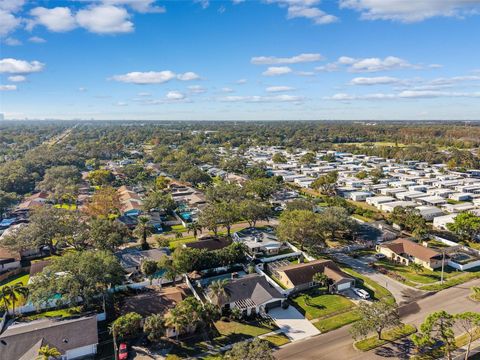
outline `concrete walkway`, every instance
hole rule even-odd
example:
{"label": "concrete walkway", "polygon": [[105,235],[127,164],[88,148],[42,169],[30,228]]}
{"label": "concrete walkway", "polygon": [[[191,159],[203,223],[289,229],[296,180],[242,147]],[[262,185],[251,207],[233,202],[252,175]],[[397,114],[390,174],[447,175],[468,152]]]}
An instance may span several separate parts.
{"label": "concrete walkway", "polygon": [[317,328],[300,313],[297,309],[290,305],[288,309],[276,308],[270,310],[268,314],[275,322],[280,329],[291,341],[295,341],[303,339],[319,334],[320,332]]}

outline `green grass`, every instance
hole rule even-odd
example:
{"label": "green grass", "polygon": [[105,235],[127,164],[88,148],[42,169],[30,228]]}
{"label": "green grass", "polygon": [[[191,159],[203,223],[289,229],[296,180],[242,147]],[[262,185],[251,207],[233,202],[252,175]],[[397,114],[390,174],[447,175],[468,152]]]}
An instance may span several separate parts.
{"label": "green grass", "polygon": [[58,204],[54,205],[55,208],[59,208],[74,211],[72,210],[77,210],[77,206],[74,204]]}
{"label": "green grass", "polygon": [[23,285],[27,285],[30,276],[26,273],[21,273],[19,274],[6,279],[1,282],[0,283],[0,289],[1,289],[5,286],[11,286],[17,283],[22,283]]}
{"label": "green grass", "polygon": [[383,345],[387,343],[387,342],[391,342],[402,338],[412,334],[416,332],[417,330],[415,326],[409,324],[405,325],[402,325],[399,327],[383,331],[381,340],[376,335],[356,342],[355,341],[354,345],[358,350],[363,351],[368,351]]}
{"label": "green grass", "polygon": [[[460,335],[455,338],[455,345],[459,348],[467,345],[469,341],[469,335],[466,333]],[[473,333],[473,337],[472,341],[474,341],[480,338],[480,328],[476,328],[474,332]]]}
{"label": "green grass", "polygon": [[276,334],[272,335],[269,335],[262,338],[262,340],[268,341],[272,346],[277,347],[284,345],[290,342],[290,340],[286,335],[282,334]]}
{"label": "green grass", "polygon": [[29,320],[30,321],[39,319],[44,318],[59,317],[63,318],[68,317],[75,315],[77,315],[81,313],[81,307],[77,306],[79,307],[73,307],[65,309],[56,310],[48,311],[37,314],[26,316],[24,318],[25,320]]}
{"label": "green grass", "polygon": [[440,291],[472,280],[480,278],[480,269],[477,268],[476,271],[466,272],[460,275],[451,278],[447,280],[442,284],[438,283],[429,285],[422,286],[420,289],[427,291]]}
{"label": "green grass", "polygon": [[171,230],[177,232],[183,232],[187,230],[183,225],[173,225],[172,227],[171,225]]}
{"label": "green grass", "polygon": [[319,295],[315,296],[316,291],[310,292],[311,298],[306,305],[307,294],[303,294],[292,299],[294,306],[298,308],[309,320],[320,318],[332,314],[345,311],[350,308],[354,307],[354,304],[349,300],[343,296],[330,294]]}
{"label": "green grass", "polygon": [[219,320],[214,324],[219,333],[224,336],[228,336],[234,334],[238,334],[245,335],[249,337],[256,337],[274,331],[278,329],[276,325],[272,322],[265,321],[261,322],[240,322],[231,320],[227,322]]}
{"label": "green grass", "polygon": [[323,318],[313,324],[321,333],[325,333],[339,328],[352,323],[361,319],[361,317],[356,310],[350,310],[352,311],[347,311],[339,314],[328,317]]}
{"label": "green grass", "polygon": [[[385,259],[377,261],[377,263],[388,270],[398,274],[407,280],[415,283],[424,284],[431,284],[437,282],[441,280],[441,270],[433,270],[425,269],[417,274],[411,267],[395,263]],[[450,278],[459,274],[456,270],[447,266],[446,265],[444,273],[444,279]]]}
{"label": "green grass", "polygon": [[169,244],[170,249],[173,250],[174,250],[178,247],[180,247],[184,244],[194,242],[198,240],[193,236],[189,236],[185,237],[176,239],[172,239]]}
{"label": "green grass", "polygon": [[360,285],[357,280],[357,285],[359,285],[365,289],[369,293],[372,298],[377,300],[384,299],[388,301],[395,302],[394,298],[390,291],[385,288],[374,281],[350,268],[343,267],[342,270],[347,273],[358,279],[361,281]]}

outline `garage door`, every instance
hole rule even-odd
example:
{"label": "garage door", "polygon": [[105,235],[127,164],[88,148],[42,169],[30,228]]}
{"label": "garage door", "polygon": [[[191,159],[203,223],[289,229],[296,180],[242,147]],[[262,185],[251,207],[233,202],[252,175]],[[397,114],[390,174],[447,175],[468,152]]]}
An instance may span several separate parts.
{"label": "garage door", "polygon": [[351,283],[341,283],[343,284],[338,284],[337,286],[337,290],[340,291],[346,290],[350,288],[351,287]]}
{"label": "garage door", "polygon": [[266,304],[265,308],[268,310],[269,309],[270,309],[281,306],[281,300],[279,300]]}

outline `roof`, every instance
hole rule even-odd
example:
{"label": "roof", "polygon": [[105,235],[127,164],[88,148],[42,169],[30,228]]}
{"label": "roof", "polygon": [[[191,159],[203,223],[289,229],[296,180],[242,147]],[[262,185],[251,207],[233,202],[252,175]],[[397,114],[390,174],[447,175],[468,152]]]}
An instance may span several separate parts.
{"label": "roof", "polygon": [[345,273],[338,267],[336,263],[331,260],[316,260],[307,263],[293,264],[278,268],[276,271],[283,272],[290,280],[294,286],[310,283],[313,277],[316,273],[324,273],[327,277],[335,282],[352,279],[352,277]]}
{"label": "roof", "polygon": [[200,239],[201,240],[185,244],[186,247],[200,249],[205,249],[209,251],[216,250],[218,250],[226,247],[231,244],[231,240],[230,240],[226,238],[222,238],[212,237],[213,238],[208,238],[204,240]]}
{"label": "roof", "polygon": [[240,302],[248,299],[252,301],[256,306],[261,305],[273,299],[283,299],[282,294],[277,290],[266,280],[265,276],[261,276],[256,274],[252,274],[238,279],[233,280],[225,286],[226,293],[228,294],[228,303]]}
{"label": "roof", "polygon": [[437,259],[442,257],[441,253],[430,248],[426,247],[414,242],[407,239],[398,239],[393,241],[379,245],[381,247],[385,247],[389,249],[399,255],[406,254],[408,255],[426,262],[429,262],[433,258],[437,258]]}
{"label": "roof", "polygon": [[28,360],[33,359],[32,354],[37,355],[38,348],[46,344],[55,347],[63,354],[70,350],[98,343],[97,321],[96,316],[90,316],[76,319],[66,320],[44,319],[32,322],[15,324],[7,328],[0,336],[0,352],[2,360]]}
{"label": "roof", "polygon": [[141,265],[142,261],[147,260],[151,260],[158,261],[164,256],[169,254],[163,249],[138,250],[136,249],[126,249],[119,252],[115,253],[115,255],[119,260],[123,268],[127,268],[136,267]]}

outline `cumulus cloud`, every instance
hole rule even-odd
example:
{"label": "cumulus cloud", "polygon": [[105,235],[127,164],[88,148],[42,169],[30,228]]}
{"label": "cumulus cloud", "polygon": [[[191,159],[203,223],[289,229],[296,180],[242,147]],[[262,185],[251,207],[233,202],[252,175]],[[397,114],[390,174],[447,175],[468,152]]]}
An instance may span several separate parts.
{"label": "cumulus cloud", "polygon": [[281,57],[267,56],[251,57],[251,64],[262,65],[267,65],[288,64],[292,64],[314,62],[319,61],[323,59],[321,55],[317,53],[303,53],[298,55],[290,57]]}
{"label": "cumulus cloud", "polygon": [[200,76],[193,72],[189,72],[176,74],[175,72],[168,70],[162,71],[134,72],[118,75],[114,75],[111,79],[119,82],[139,84],[162,84],[174,79],[177,79],[181,81],[190,81],[195,80],[200,78]]}
{"label": "cumulus cloud", "polygon": [[0,91],[12,91],[17,90],[17,86],[15,85],[0,85]]}
{"label": "cumulus cloud", "polygon": [[4,42],[8,45],[11,46],[17,46],[22,45],[22,42],[15,38],[9,37],[7,38],[6,38]]}
{"label": "cumulus cloud", "polygon": [[165,8],[166,7],[155,5],[156,0],[102,0],[103,4],[111,5],[128,6],[135,11],[142,13],[163,13],[166,11]]}
{"label": "cumulus cloud", "polygon": [[46,43],[46,40],[42,38],[37,36],[32,36],[34,37],[31,37],[27,40],[33,43]]}
{"label": "cumulus cloud", "polygon": [[177,78],[182,81],[188,81],[200,79],[200,76],[197,74],[193,72],[185,72],[187,73],[179,74],[178,73]]}
{"label": "cumulus cloud", "polygon": [[64,32],[69,31],[73,29],[77,26],[74,16],[69,7],[59,7],[51,8],[39,7],[31,9],[30,14],[33,18],[28,22],[27,27],[28,30],[32,30],[36,25],[41,25],[45,26],[49,30],[55,32]]}
{"label": "cumulus cloud", "polygon": [[287,8],[287,19],[301,18],[305,18],[311,20],[316,24],[329,24],[338,21],[338,19],[335,15],[328,14],[322,10],[318,6],[321,0],[266,0],[266,3],[272,4],[276,4],[282,7]]}
{"label": "cumulus cloud", "polygon": [[14,30],[20,25],[21,21],[20,19],[10,12],[0,8],[0,36],[5,36],[12,32]]}
{"label": "cumulus cloud", "polygon": [[198,94],[205,93],[207,90],[203,87],[199,85],[190,85],[192,86],[188,86],[188,90],[192,93],[194,94]]}
{"label": "cumulus cloud", "polygon": [[21,60],[10,58],[0,59],[0,73],[24,74],[33,73],[42,71],[45,65],[38,61],[34,61],[28,62],[30,61]]}
{"label": "cumulus cloud", "polygon": [[409,23],[422,21],[434,17],[456,17],[460,18],[470,15],[478,14],[480,10],[480,2],[473,0],[417,0],[413,1],[397,0],[340,0],[340,7],[355,10],[361,13],[361,18],[367,20],[391,20]]}
{"label": "cumulus cloud", "polygon": [[389,56],[383,59],[379,58],[367,58],[361,59],[343,58],[343,62],[339,62],[342,64],[349,64],[349,71],[356,72],[374,72],[390,70],[395,69],[410,68],[414,68],[419,67],[411,64],[408,61],[394,56]]}
{"label": "cumulus cloud", "polygon": [[350,84],[355,85],[377,85],[394,84],[399,82],[400,80],[396,78],[387,76],[381,76],[379,77],[357,77],[351,80]]}
{"label": "cumulus cloud", "polygon": [[176,101],[183,100],[185,99],[185,95],[179,91],[173,90],[175,91],[169,91],[165,96],[167,100],[172,101]]}
{"label": "cumulus cloud", "polygon": [[77,23],[84,28],[93,33],[105,34],[122,33],[128,33],[134,31],[134,24],[129,20],[130,16],[124,8],[108,5],[101,5],[85,9],[79,10],[76,16]]}
{"label": "cumulus cloud", "polygon": [[268,96],[226,96],[219,99],[220,101],[225,102],[249,102],[254,103],[275,102],[300,102],[304,100],[304,98],[300,96],[288,95],[287,93],[282,95]]}
{"label": "cumulus cloud", "polygon": [[264,89],[268,92],[282,92],[296,90],[292,87],[288,86],[271,86]]}
{"label": "cumulus cloud", "polygon": [[8,81],[13,82],[23,82],[27,80],[27,78],[25,76],[21,75],[13,75],[8,77]]}
{"label": "cumulus cloud", "polygon": [[268,67],[268,69],[262,73],[262,75],[267,76],[275,76],[287,74],[292,72],[292,69],[289,67],[285,66],[282,66],[278,67]]}

